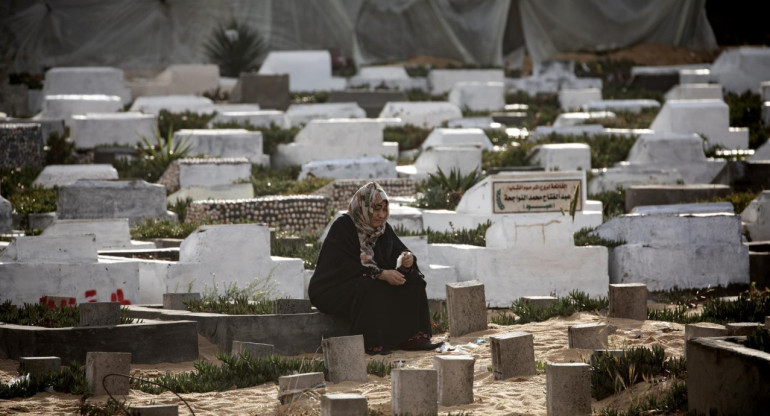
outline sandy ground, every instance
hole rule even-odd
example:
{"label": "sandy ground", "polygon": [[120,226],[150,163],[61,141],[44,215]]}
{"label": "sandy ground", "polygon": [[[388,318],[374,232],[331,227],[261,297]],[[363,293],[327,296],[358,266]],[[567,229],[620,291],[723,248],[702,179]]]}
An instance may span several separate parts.
{"label": "sandy ground", "polygon": [[[474,402],[467,405],[447,407],[439,406],[439,414],[466,412],[476,415],[546,415],[546,383],[544,371],[538,371],[537,375],[498,381],[492,376],[489,336],[515,331],[525,331],[534,334],[535,360],[550,363],[580,362],[586,359],[590,350],[567,349],[567,329],[570,324],[604,322],[617,329],[609,337],[610,348],[627,348],[641,345],[649,347],[656,344],[663,346],[668,356],[681,356],[683,351],[684,326],[672,323],[649,321],[643,322],[618,319],[609,319],[592,313],[579,313],[569,317],[555,318],[544,322],[522,325],[502,326],[490,324],[488,330],[449,340],[448,334],[437,335],[434,340],[443,340],[475,357]],[[299,405],[279,405],[277,398],[277,385],[272,382],[257,387],[201,394],[182,394],[197,415],[320,415],[320,402],[316,398]],[[0,401],[0,415],[13,414],[39,414],[62,415],[76,414],[80,396],[57,393],[40,393],[30,398]],[[390,377],[368,376],[368,382],[327,383],[326,392],[363,394],[368,399],[369,407],[390,416]],[[594,403],[594,410],[612,405],[623,410],[631,402],[643,398],[656,387],[642,382],[630,390]],[[402,360],[406,368],[432,368],[435,352],[418,352],[396,351],[391,355],[366,359]],[[133,390],[125,398],[129,405],[163,404],[180,403],[180,415],[191,414],[172,393],[154,395]],[[192,362],[171,364],[132,365],[132,375],[152,376],[167,372],[192,371]],[[13,360],[0,360],[0,382],[8,382],[16,373],[18,362]],[[203,338],[201,344],[201,359],[214,360],[215,348]],[[90,403],[103,403],[107,398],[89,398]],[[474,340],[485,340],[477,345]]]}

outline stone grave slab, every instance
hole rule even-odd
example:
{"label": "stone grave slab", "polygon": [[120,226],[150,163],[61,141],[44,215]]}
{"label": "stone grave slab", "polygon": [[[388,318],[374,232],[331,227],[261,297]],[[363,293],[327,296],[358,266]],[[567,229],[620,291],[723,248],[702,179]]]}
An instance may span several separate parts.
{"label": "stone grave slab", "polygon": [[156,405],[152,405],[130,406],[129,411],[131,416],[178,416],[179,412],[179,405],[175,404],[158,404]]}
{"label": "stone grave slab", "polygon": [[494,121],[494,117],[466,117],[450,120],[446,123],[447,127],[457,129],[477,128],[484,130],[502,130],[506,127],[502,123]]}
{"label": "stone grave slab", "polygon": [[414,369],[396,368],[391,371],[391,410],[393,414],[411,414],[415,415],[424,414],[434,414],[438,412],[437,398],[438,394],[437,385],[437,371],[432,369]]}
{"label": "stone grave slab", "polygon": [[626,211],[630,211],[637,206],[678,204],[712,200],[718,197],[723,197],[729,194],[730,190],[728,186],[724,185],[637,185],[626,188]]}
{"label": "stone grave slab", "polygon": [[187,307],[186,302],[195,301],[201,301],[201,293],[193,293],[185,292],[183,293],[163,293],[163,309],[180,310],[188,310],[188,305]]}
{"label": "stone grave slab", "polygon": [[81,220],[75,219],[71,220],[63,219],[59,219],[55,221],[43,231],[42,236],[47,237],[59,237],[66,238],[73,235],[92,234],[96,237],[95,243],[97,250],[134,249],[138,249],[155,248],[154,243],[141,241],[132,241],[130,233],[129,222],[127,218],[114,218],[112,219],[93,219]]}
{"label": "stone grave slab", "polygon": [[124,105],[131,102],[131,91],[125,87],[124,73],[121,69],[110,67],[55,67],[46,71],[43,92],[43,96],[58,95],[86,95],[99,94],[119,96]]}
{"label": "stone grave slab", "polygon": [[98,112],[105,113],[114,113],[122,110],[122,103],[120,97],[113,95],[50,95],[46,96],[43,105],[43,110],[40,115],[41,118],[46,118],[63,119],[68,127],[72,125],[72,116]]}
{"label": "stone grave slab", "polygon": [[495,380],[504,380],[514,377],[535,375],[537,371],[535,366],[534,345],[534,339],[532,334],[521,331],[492,336],[490,338],[490,345],[492,353],[492,367]]}
{"label": "stone grave slab", "polygon": [[612,250],[609,269],[611,283],[645,283],[650,290],[668,290],[674,287],[685,288],[700,288],[718,285],[726,286],[732,283],[749,283],[749,260],[748,247],[741,242],[741,222],[739,216],[726,214],[642,215],[635,214],[616,217],[598,227],[596,234],[606,239],[626,242]]}
{"label": "stone grave slab", "polygon": [[491,150],[493,146],[491,142],[483,130],[479,128],[435,128],[428,136],[420,147],[424,150],[430,147],[441,146],[469,146],[480,147],[486,150]]}
{"label": "stone grave slab", "polygon": [[328,368],[328,379],[333,383],[338,383],[346,381],[354,381],[363,382],[367,381],[367,377],[366,364],[363,335],[353,335],[349,336],[326,338],[322,340],[323,353],[325,366]]}
{"label": "stone grave slab", "polygon": [[407,101],[407,97],[405,93],[401,91],[365,91],[348,90],[344,91],[332,91],[328,102],[333,103],[341,103],[352,102],[356,104],[365,111],[367,118],[377,118],[385,105],[389,102],[400,102]]}
{"label": "stone grave slab", "polygon": [[697,133],[709,142],[705,146],[720,146],[727,149],[748,149],[748,130],[744,128],[737,128],[729,127],[729,109],[726,103],[721,100],[668,100],[661,109],[651,125],[651,129],[657,132],[690,133]]}
{"label": "stone grave slab", "polygon": [[395,166],[399,176],[410,178],[416,181],[427,179],[430,174],[435,174],[440,168],[447,176],[454,170],[459,171],[461,175],[466,176],[480,169],[481,163],[482,149],[478,146],[434,146],[425,149],[418,157],[413,165],[407,165]]}
{"label": "stone grave slab", "polygon": [[748,90],[757,94],[761,82],[767,81],[770,70],[770,48],[764,47],[741,47],[723,51],[710,67],[710,79],[719,83],[730,93],[741,94]]}
{"label": "stone grave slab", "polygon": [[15,168],[30,166],[38,167],[44,165],[45,161],[44,148],[46,141],[42,135],[41,125],[35,124],[17,124],[0,124],[0,167]]}
{"label": "stone grave slab", "polygon": [[379,155],[354,158],[331,159],[310,161],[304,164],[297,179],[301,180],[307,177],[312,177],[342,179],[366,179],[397,178],[396,162],[388,160]]}
{"label": "stone grave slab", "polygon": [[696,203],[682,204],[660,205],[648,205],[636,206],[629,211],[629,214],[656,215],[681,214],[708,214],[725,213],[734,214],[734,208],[731,202],[715,202],[713,203]]}
{"label": "stone grave slab", "polygon": [[438,382],[438,403],[442,406],[450,406],[473,403],[473,385],[475,358],[469,355],[439,355],[434,357],[433,364],[434,368],[437,372]]}
{"label": "stone grave slab", "polygon": [[[130,391],[129,380],[130,369],[132,357],[131,353],[123,352],[88,352],[86,356],[86,376],[89,392],[95,396],[107,395],[120,396],[128,395]],[[114,376],[111,374],[117,374],[126,377]]]}
{"label": "stone grave slab", "polygon": [[608,348],[608,326],[603,323],[594,323],[590,324],[569,325],[568,329],[568,342],[569,348],[588,349],[594,350],[597,349],[604,349]]}
{"label": "stone grave slab", "polygon": [[451,283],[446,285],[446,295],[449,318],[450,336],[457,337],[473,332],[482,331],[487,329],[486,305],[485,296],[485,287],[483,283],[479,281],[467,281],[465,282]]}
{"label": "stone grave slab", "polygon": [[323,394],[326,386],[324,379],[324,374],[321,372],[304,373],[279,377],[279,399],[282,404],[291,403],[300,400],[307,399],[308,395],[317,394]]}
{"label": "stone grave slab", "polygon": [[275,110],[259,110],[255,111],[234,111],[219,113],[210,121],[209,128],[217,128],[218,123],[224,123],[229,124],[234,123],[242,125],[247,123],[254,127],[270,127],[275,126],[282,129],[290,127],[287,117],[283,111]]}
{"label": "stone grave slab", "polygon": [[537,126],[534,131],[531,132],[529,136],[529,140],[533,141],[544,136],[555,134],[570,136],[581,136],[585,135],[591,137],[598,135],[608,134],[605,128],[599,124],[580,124],[582,125],[553,126]]}
{"label": "stone grave slab", "polygon": [[455,85],[461,82],[495,82],[500,83],[504,82],[504,72],[500,69],[433,69],[428,74],[428,80],[431,90],[431,94],[436,95],[444,94],[450,92]]}
{"label": "stone grave slab", "polygon": [[650,99],[627,99],[623,100],[598,100],[589,102],[583,105],[582,109],[587,112],[598,111],[625,111],[633,113],[640,113],[643,109],[652,108],[659,108],[660,104],[658,101]]}
{"label": "stone grave slab", "polygon": [[71,136],[77,148],[92,148],[104,145],[115,145],[133,147],[142,142],[142,138],[147,139],[150,143],[154,143],[157,130],[157,120],[155,116],[134,112],[127,112],[123,113],[90,113],[83,115],[74,115],[71,122],[72,128]]}
{"label": "stone grave slab", "polygon": [[64,118],[47,118],[37,117],[33,119],[21,118],[12,118],[4,119],[0,118],[0,127],[7,124],[39,124],[41,127],[41,136],[46,143],[51,134],[55,133],[62,137],[65,132]]}
{"label": "stone grave slab", "polygon": [[106,164],[96,164],[82,165],[47,165],[34,181],[32,185],[47,188],[53,188],[58,186],[69,185],[80,179],[118,179],[118,175],[117,171],[112,165]]}
{"label": "stone grave slab", "polygon": [[219,67],[213,64],[171,64],[152,78],[135,78],[128,80],[126,84],[134,97],[143,98],[147,96],[188,95],[197,95],[207,92],[214,92],[219,85],[220,78]]}
{"label": "stone grave slab", "polygon": [[602,100],[602,91],[598,88],[589,88],[585,89],[562,89],[559,93],[559,100],[562,111],[567,111],[581,108],[586,104],[593,101],[598,101]]}
{"label": "stone grave slab", "polygon": [[147,114],[151,114],[158,115],[161,110],[166,110],[172,113],[183,113],[187,111],[200,114],[205,113],[210,113],[210,108],[213,107],[213,102],[209,98],[193,95],[183,95],[140,96],[136,98],[130,108],[130,112],[141,112]]}
{"label": "stone grave slab", "polygon": [[326,394],[321,397],[321,416],[355,416],[364,415],[368,413],[367,399],[363,395],[354,393],[340,393],[336,394]]}
{"label": "stone grave slab", "polygon": [[616,318],[632,319],[642,321],[647,320],[647,288],[645,284],[639,283],[628,283],[624,284],[609,284],[609,317]]}
{"label": "stone grave slab", "polygon": [[286,117],[291,127],[298,127],[305,125],[314,120],[347,119],[360,118],[366,118],[366,112],[354,102],[349,102],[345,103],[339,102],[334,103],[298,104],[291,104],[286,111]]}
{"label": "stone grave slab", "polygon": [[19,367],[20,371],[28,373],[32,377],[42,378],[52,373],[57,373],[61,371],[61,357],[49,356],[47,357],[19,357]]}
{"label": "stone grave slab", "polygon": [[248,159],[241,157],[237,158],[216,159],[210,158],[201,159],[195,158],[187,158],[179,160],[179,186],[182,188],[193,187],[209,187],[219,185],[228,185],[237,182],[248,181],[251,177],[251,165]]}
{"label": "stone grave slab", "polygon": [[697,84],[691,83],[693,84],[680,84],[673,87],[666,93],[664,97],[666,101],[671,100],[699,100],[704,99],[723,100],[722,85],[714,84]]}
{"label": "stone grave slab", "polygon": [[561,143],[559,144],[545,144],[536,146],[531,153],[533,163],[541,166],[547,171],[572,171],[576,170],[585,171],[590,171],[591,167],[591,149],[587,144],[581,143]]}
{"label": "stone grave slab", "polygon": [[296,50],[292,51],[270,51],[257,72],[261,75],[289,74],[289,88],[291,92],[327,91],[345,89],[345,79],[336,79],[332,77],[332,69],[331,54],[325,50]]}
{"label": "stone grave slab", "polygon": [[121,304],[118,302],[91,302],[87,303],[82,303],[79,305],[80,313],[80,326],[101,326],[118,325],[121,321]]}
{"label": "stone grave slab", "polygon": [[456,105],[460,108],[472,111],[495,111],[502,110],[505,105],[505,89],[504,84],[501,80],[500,82],[457,82],[452,88],[449,94],[448,101]]}
{"label": "stone grave slab", "polygon": [[253,164],[268,166],[270,162],[270,156],[263,153],[263,137],[262,132],[242,129],[183,129],[174,132],[173,140],[174,144],[187,143],[190,147],[189,155],[204,155],[213,157],[226,158],[245,157]]}
{"label": "stone grave slab", "polygon": [[564,416],[591,413],[591,394],[590,365],[583,363],[549,363],[546,367],[546,392],[547,412],[549,416]]}
{"label": "stone grave slab", "polygon": [[553,123],[553,127],[565,127],[581,125],[592,119],[616,119],[616,113],[609,111],[598,111],[596,112],[568,112],[559,114]]}
{"label": "stone grave slab", "polygon": [[142,180],[120,180],[114,181],[81,179],[73,184],[60,187],[57,206],[57,217],[61,219],[87,219],[128,218],[131,225],[148,218],[175,218],[175,214],[166,210],[166,189],[161,185],[150,184]]}
{"label": "stone grave slab", "polygon": [[462,117],[462,111],[454,104],[446,102],[389,102],[385,106],[379,116],[381,118],[400,118],[406,124],[410,124],[421,128],[439,127],[445,122]]}

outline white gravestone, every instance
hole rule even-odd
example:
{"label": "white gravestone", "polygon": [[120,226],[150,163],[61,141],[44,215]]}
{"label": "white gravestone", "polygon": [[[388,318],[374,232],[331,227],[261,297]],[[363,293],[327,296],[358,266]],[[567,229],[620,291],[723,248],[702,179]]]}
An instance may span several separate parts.
{"label": "white gravestone", "polygon": [[384,107],[379,116],[381,118],[400,118],[404,123],[424,128],[440,127],[445,122],[462,117],[462,113],[459,107],[454,104],[446,102],[389,102]]}
{"label": "white gravestone", "polygon": [[370,67],[364,67],[360,68],[357,74],[348,80],[348,87],[355,88],[367,87],[371,90],[384,86],[389,89],[403,90],[404,91],[414,89],[427,90],[427,84],[425,78],[419,79],[410,77],[403,66],[374,66]]}
{"label": "white gravestone", "polygon": [[708,140],[707,146],[719,146],[729,149],[748,149],[749,132],[747,128],[735,128],[729,127],[729,108],[723,100],[668,100],[664,105],[649,128],[656,132],[689,133],[696,133]]}
{"label": "white gravestone", "polygon": [[119,96],[123,104],[128,104],[131,100],[131,93],[125,86],[124,73],[121,69],[109,67],[57,67],[46,71],[43,92],[43,96],[56,95],[87,95],[98,94]]}
{"label": "white gravestone", "polygon": [[741,94],[748,90],[756,94],[761,82],[768,80],[770,72],[770,47],[764,47],[743,47],[723,51],[712,65],[710,71],[710,79],[724,86],[726,91],[737,94]]}
{"label": "white gravestone", "polygon": [[583,110],[588,112],[597,111],[625,111],[633,113],[640,113],[643,109],[652,108],[659,108],[660,104],[658,101],[650,99],[626,99],[622,100],[598,100],[589,102],[583,105]]}
{"label": "white gravestone", "polygon": [[453,170],[459,172],[462,176],[466,176],[480,169],[482,160],[482,150],[480,146],[433,146],[427,148],[421,152],[413,165],[405,165],[397,166],[396,169],[400,176],[412,178],[413,180],[418,181],[429,178],[429,174],[434,174],[441,170],[445,175],[449,176]]}
{"label": "white gravestone", "polygon": [[752,241],[770,241],[770,191],[763,191],[758,197],[751,201],[741,214],[741,220],[745,223],[745,227]]}
{"label": "white gravestone", "polygon": [[580,109],[583,105],[593,101],[597,101],[602,100],[602,91],[598,88],[589,88],[585,89],[562,89],[559,93],[559,100],[562,110],[566,111],[576,109]]}
{"label": "white gravestone", "polygon": [[650,291],[669,290],[675,287],[684,288],[701,288],[719,285],[724,286],[735,283],[749,284],[749,259],[748,246],[743,245],[741,237],[741,218],[730,214],[691,214],[649,215],[629,214],[613,218],[596,229],[595,234],[605,239],[626,242],[612,250],[609,265],[611,283],[645,283]]}
{"label": "white gravestone", "polygon": [[88,113],[84,115],[73,115],[72,120],[72,138],[77,148],[86,149],[92,148],[102,145],[116,145],[133,147],[142,142],[142,137],[155,144],[155,137],[157,133],[157,121],[156,116],[135,112],[122,112],[120,113]]}
{"label": "white gravestone", "polygon": [[323,50],[301,50],[297,51],[271,51],[261,65],[258,73],[267,75],[276,74],[289,74],[289,88],[291,92],[306,92],[340,90],[345,88],[345,79],[336,78],[332,77],[332,66],[330,52]]}
{"label": "white gravestone", "polygon": [[110,112],[119,112],[122,108],[120,97],[112,95],[50,95],[45,97],[43,105],[43,110],[39,117],[42,118],[63,119],[68,127],[72,125],[72,116],[90,113],[99,112],[105,113]]}
{"label": "white gravestone", "polygon": [[616,114],[609,111],[598,111],[596,112],[572,112],[559,114],[553,124],[553,127],[563,127],[574,126],[585,123],[592,119],[616,119]]}
{"label": "white gravestone", "polygon": [[495,111],[502,110],[505,105],[505,90],[503,82],[459,82],[453,86],[448,97],[448,101],[456,105],[460,108],[472,111]]}
{"label": "white gravestone", "polygon": [[301,180],[307,177],[312,177],[342,179],[367,179],[396,178],[396,162],[388,160],[379,155],[356,158],[330,159],[313,161],[303,164],[299,175],[297,179]]}
{"label": "white gravestone", "polygon": [[114,219],[65,220],[61,219],[56,220],[42,232],[42,236],[49,237],[59,236],[64,237],[83,234],[93,234],[95,237],[96,246],[98,250],[136,249],[146,249],[155,248],[155,244],[151,242],[137,241],[132,241],[130,233],[129,223],[127,218],[118,218]]}
{"label": "white gravestone", "polygon": [[481,128],[435,128],[428,136],[421,146],[422,150],[436,146],[478,146],[485,150],[490,150],[494,147],[486,134]]}
{"label": "white gravestone", "polygon": [[547,171],[571,171],[575,170],[590,171],[591,167],[591,149],[586,143],[562,143],[560,144],[545,144],[536,146],[532,152],[532,161],[543,168]]}
{"label": "white gravestone", "polygon": [[45,188],[53,188],[59,186],[70,185],[80,179],[118,179],[118,172],[112,165],[106,164],[92,164],[88,165],[82,164],[74,165],[50,165],[46,166],[33,183],[33,185]]}
{"label": "white gravestone", "polygon": [[253,164],[269,166],[270,160],[269,155],[263,154],[263,137],[262,132],[242,129],[193,129],[191,130],[178,130],[174,132],[173,141],[175,145],[185,142],[190,146],[189,155],[203,155],[222,158],[245,157]]}
{"label": "white gravestone", "polygon": [[349,103],[329,103],[307,104],[294,104],[290,105],[286,112],[286,116],[289,123],[292,127],[297,127],[315,120],[341,119],[358,118],[366,118],[366,112],[354,101]]}
{"label": "white gravestone", "polygon": [[253,283],[255,279],[269,279],[278,297],[285,297],[299,299],[304,298],[304,262],[300,259],[270,256],[270,231],[268,227],[252,224],[239,224],[237,225],[222,225],[202,226],[185,239],[181,244],[179,262],[171,265],[168,270],[167,289],[192,286],[192,291],[204,291],[205,287],[216,283],[221,285],[234,283],[241,288]]}
{"label": "white gravestone", "polygon": [[722,100],[723,98],[722,87],[717,84],[682,84],[673,86],[665,95],[665,100],[681,100],[704,99],[711,99]]}
{"label": "white gravestone", "polygon": [[137,97],[129,110],[133,112],[142,112],[146,114],[159,114],[162,109],[172,113],[182,113],[188,111],[194,113],[210,113],[213,103],[209,98],[193,95],[164,95],[166,96]]}
{"label": "white gravestone", "polygon": [[444,94],[450,92],[455,85],[462,82],[491,82],[500,83],[504,82],[504,72],[500,69],[432,69],[428,75],[428,79],[431,89],[431,93],[435,95]]}

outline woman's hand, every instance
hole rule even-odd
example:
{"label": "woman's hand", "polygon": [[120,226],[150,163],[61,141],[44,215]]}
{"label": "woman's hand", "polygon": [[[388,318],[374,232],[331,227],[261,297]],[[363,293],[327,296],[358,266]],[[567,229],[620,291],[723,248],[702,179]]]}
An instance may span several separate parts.
{"label": "woman's hand", "polygon": [[403,285],[406,281],[403,275],[399,272],[395,270],[383,270],[381,274],[379,275],[378,279],[383,280],[392,285]]}
{"label": "woman's hand", "polygon": [[412,267],[414,262],[414,257],[412,253],[407,251],[408,252],[404,252],[401,256],[401,266],[402,266],[407,269]]}

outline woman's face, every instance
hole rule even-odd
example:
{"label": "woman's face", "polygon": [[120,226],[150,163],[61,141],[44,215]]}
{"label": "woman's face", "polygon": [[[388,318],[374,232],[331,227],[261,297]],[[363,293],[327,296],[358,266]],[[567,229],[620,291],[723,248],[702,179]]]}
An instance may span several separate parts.
{"label": "woman's face", "polygon": [[374,210],[371,218],[370,225],[375,228],[379,227],[387,221],[389,214],[388,200],[383,200],[378,196],[375,203],[373,206]]}

